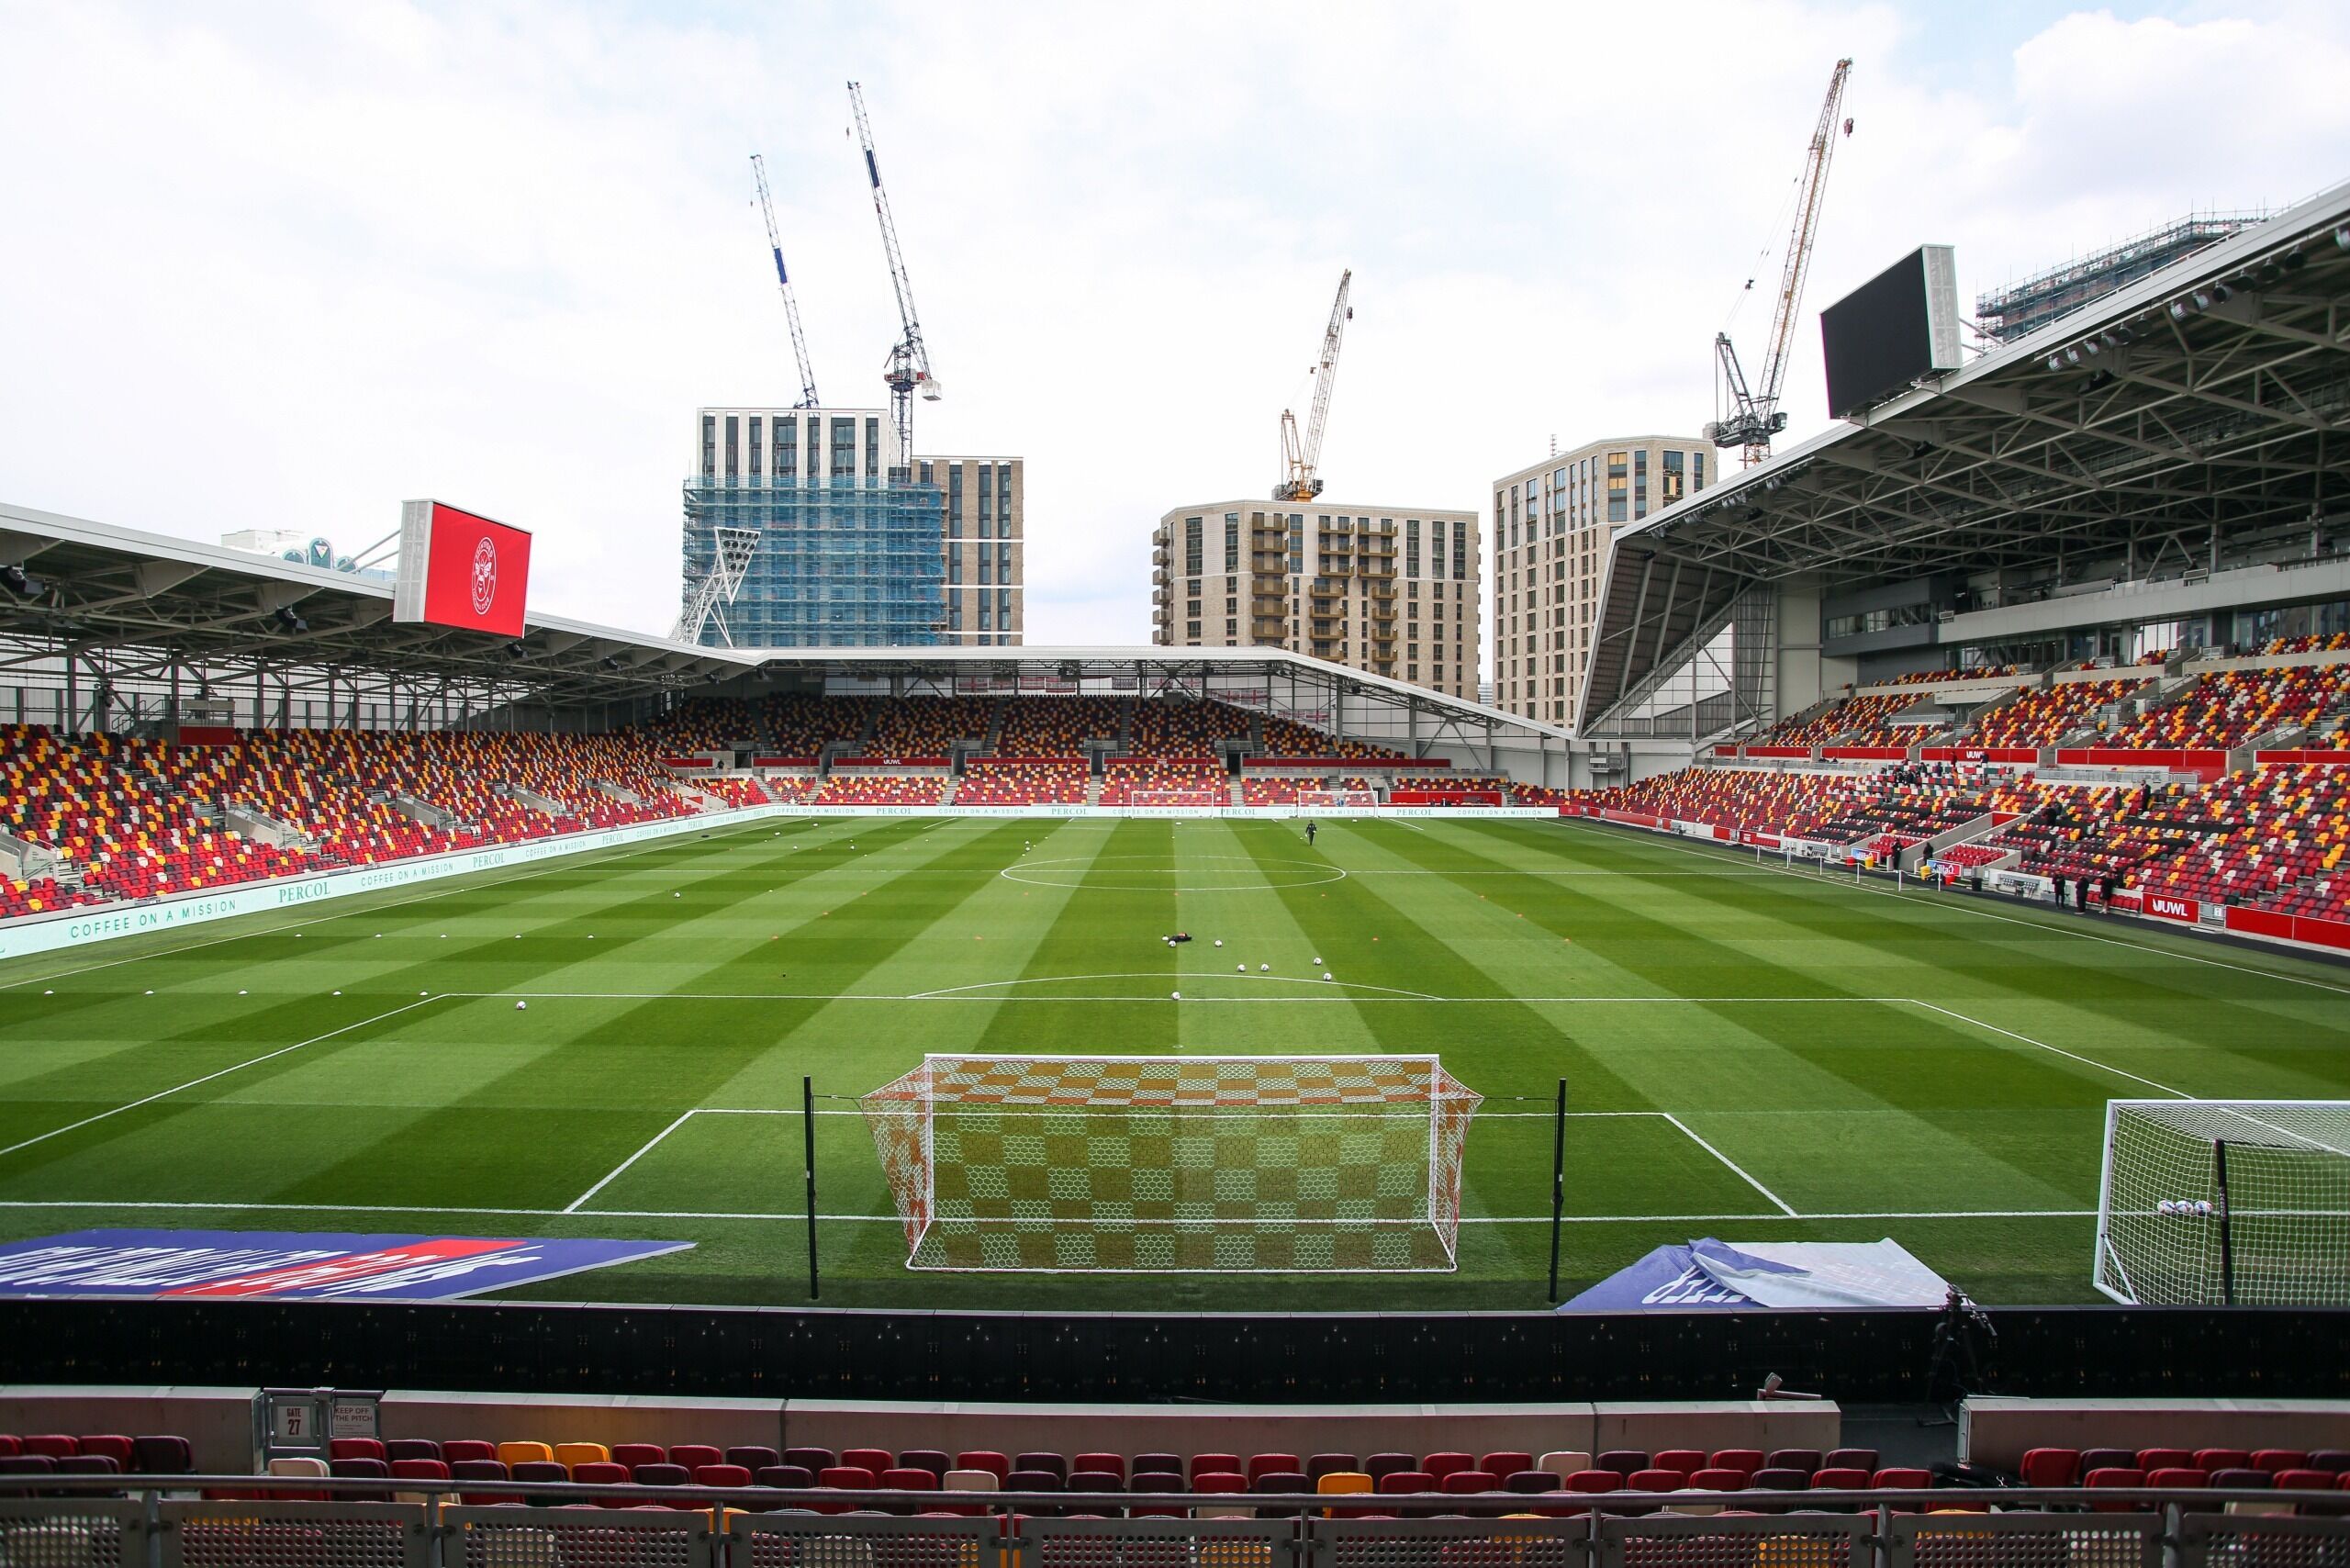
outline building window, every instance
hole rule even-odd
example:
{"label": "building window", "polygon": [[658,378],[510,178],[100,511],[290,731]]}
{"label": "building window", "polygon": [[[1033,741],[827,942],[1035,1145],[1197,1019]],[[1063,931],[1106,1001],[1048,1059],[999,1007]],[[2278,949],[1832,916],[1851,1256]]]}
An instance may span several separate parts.
{"label": "building window", "polygon": [[773,476],[779,481],[796,479],[798,473],[798,420],[789,417],[778,417],[772,423],[774,448]]}
{"label": "building window", "polygon": [[1197,577],[1203,571],[1203,518],[1191,517],[1184,521],[1186,576]]}
{"label": "building window", "polygon": [[731,414],[725,418],[724,444],[724,474],[729,479],[739,476],[739,418]]}
{"label": "building window", "polygon": [[749,473],[755,479],[761,475],[764,448],[764,422],[761,417],[752,416],[748,422]]}
{"label": "building window", "polygon": [[947,489],[946,510],[948,538],[955,540],[963,538],[964,466],[961,463],[950,463],[947,466]]}
{"label": "building window", "polygon": [[1225,519],[1225,562],[1224,568],[1226,573],[1237,573],[1239,568],[1239,532],[1238,517],[1237,513],[1226,513]]}
{"label": "building window", "polygon": [[866,454],[864,474],[867,478],[878,477],[880,448],[879,421],[878,418],[867,418],[865,422]]}
{"label": "building window", "polygon": [[1452,577],[1456,579],[1466,579],[1467,553],[1466,549],[1467,523],[1463,521],[1455,521],[1453,524],[1453,543]]}
{"label": "building window", "polygon": [[715,416],[704,415],[701,420],[701,473],[706,477],[715,476]]}

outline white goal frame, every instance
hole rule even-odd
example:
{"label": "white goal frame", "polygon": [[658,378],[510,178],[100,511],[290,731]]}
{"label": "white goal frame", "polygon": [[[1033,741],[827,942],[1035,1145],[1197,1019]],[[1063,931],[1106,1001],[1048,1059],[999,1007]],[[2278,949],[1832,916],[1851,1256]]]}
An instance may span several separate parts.
{"label": "white goal frame", "polygon": [[[1258,1274],[1447,1272],[1456,1270],[1467,1130],[1483,1097],[1451,1076],[1436,1055],[926,1055],[920,1066],[859,1098],[906,1238],[908,1270],[970,1272],[1225,1273]],[[1289,1156],[1248,1166],[1227,1162],[1233,1121],[1259,1115]],[[1295,1123],[1326,1118],[1356,1124],[1315,1128],[1311,1141],[1340,1152],[1320,1162],[1304,1158]],[[1109,1158],[1163,1138],[1170,1148],[1165,1166]],[[941,1150],[957,1155],[955,1192],[941,1196]],[[1426,1188],[1396,1186],[1394,1171],[1425,1163]],[[965,1136],[1002,1152],[961,1164]],[[1258,1193],[1266,1171],[1279,1194],[1287,1171],[1290,1193],[1260,1204]],[[1184,1159],[1180,1144],[1206,1137],[1210,1159]],[[973,1124],[942,1137],[940,1106]],[[1349,1196],[1338,1191],[1350,1171],[1372,1185]],[[1107,1170],[1113,1195],[1096,1202],[1095,1172]],[[1246,1176],[1245,1195],[1227,1196],[1225,1175]],[[1326,1215],[1278,1211],[1288,1208],[1353,1209]],[[1242,1155],[1253,1151],[1254,1130],[1241,1131]],[[1146,1194],[1138,1170],[1161,1176]],[[1104,1117],[1099,1127],[1077,1120],[1096,1112]]]}
{"label": "white goal frame", "polygon": [[1323,813],[1376,810],[1381,803],[1377,790],[1298,790],[1293,803],[1295,814],[1306,817],[1318,812]]}
{"label": "white goal frame", "polygon": [[[2173,1099],[2108,1101],[2103,1129],[2092,1281],[2098,1292],[2124,1305],[2350,1305],[2350,1244],[2327,1240],[2320,1226],[2333,1225],[2336,1238],[2350,1234],[2350,1101]],[[2257,1191],[2246,1191],[2248,1153],[2254,1167],[2272,1156],[2306,1156],[2328,1192],[2278,1204]],[[2116,1159],[2117,1147],[2126,1137],[2166,1147],[2167,1168],[2151,1172]],[[2306,1253],[2292,1249],[2303,1235],[2313,1238]],[[2239,1150],[2232,1179],[2228,1150]]]}
{"label": "white goal frame", "polygon": [[1128,789],[1125,802],[1128,806],[1163,810],[1208,810],[1230,805],[1229,789],[1203,785],[1185,789],[1165,790]]}

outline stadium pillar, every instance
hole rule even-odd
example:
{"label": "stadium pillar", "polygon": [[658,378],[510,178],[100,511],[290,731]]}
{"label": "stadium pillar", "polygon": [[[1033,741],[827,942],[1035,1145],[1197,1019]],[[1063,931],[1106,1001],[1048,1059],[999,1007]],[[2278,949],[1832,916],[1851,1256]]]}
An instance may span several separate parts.
{"label": "stadium pillar", "polygon": [[815,1170],[815,1111],[811,1076],[803,1075],[804,1193],[810,1297],[812,1302],[820,1296],[817,1225],[817,1193]]}
{"label": "stadium pillar", "polygon": [[1549,1299],[1553,1305],[1560,1301],[1559,1281],[1563,1205],[1563,1162],[1567,1083],[1562,1077],[1558,1081],[1554,1116],[1554,1156],[1549,1276]]}

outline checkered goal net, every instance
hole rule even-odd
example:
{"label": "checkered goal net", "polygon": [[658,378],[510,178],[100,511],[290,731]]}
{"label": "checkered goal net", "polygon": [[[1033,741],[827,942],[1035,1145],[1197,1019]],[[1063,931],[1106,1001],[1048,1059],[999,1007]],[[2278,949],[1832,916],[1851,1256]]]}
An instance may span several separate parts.
{"label": "checkered goal net", "polygon": [[910,1268],[926,1270],[1112,1271],[1448,1271],[1455,1267],[1465,1134],[1482,1097],[1452,1078],[1435,1057],[1274,1058],[930,1057],[919,1068],[860,1098],[905,1231]]}
{"label": "checkered goal net", "polygon": [[2170,1101],[2109,1102],[2094,1282],[2107,1295],[2146,1305],[2350,1305],[2350,1102]]}
{"label": "checkered goal net", "polygon": [[1374,808],[1380,803],[1376,790],[1301,790],[1295,795],[1295,804],[1299,815],[1310,815],[1316,812]]}

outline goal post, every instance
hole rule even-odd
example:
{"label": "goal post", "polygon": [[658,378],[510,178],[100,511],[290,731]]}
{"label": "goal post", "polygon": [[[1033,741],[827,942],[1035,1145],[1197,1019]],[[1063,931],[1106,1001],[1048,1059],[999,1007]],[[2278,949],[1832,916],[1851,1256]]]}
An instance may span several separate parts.
{"label": "goal post", "polygon": [[2229,1101],[2173,1099],[2108,1102],[2097,1226],[2094,1283],[2106,1295],[2133,1305],[2350,1305],[2350,1101]]}
{"label": "goal post", "polygon": [[1125,801],[1129,807],[1169,811],[1194,811],[1223,808],[1230,804],[1229,790],[1223,787],[1192,786],[1188,788],[1129,790]]}
{"label": "goal post", "polygon": [[1296,814],[1304,816],[1316,813],[1376,809],[1380,803],[1377,790],[1330,789],[1314,790],[1300,789],[1294,798]]}
{"label": "goal post", "polygon": [[904,1232],[910,1270],[1131,1272],[1449,1271],[1456,1267],[1464,1138],[1482,1097],[1452,1077],[1435,1056],[1275,1057],[934,1057],[859,1099]]}

